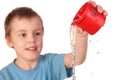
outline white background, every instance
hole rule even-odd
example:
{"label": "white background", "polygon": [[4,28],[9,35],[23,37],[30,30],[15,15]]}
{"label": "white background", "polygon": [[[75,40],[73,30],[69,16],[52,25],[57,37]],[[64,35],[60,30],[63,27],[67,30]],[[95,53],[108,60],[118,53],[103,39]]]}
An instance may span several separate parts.
{"label": "white background", "polygon": [[[0,0],[0,69],[7,65],[8,64],[13,61],[16,56],[14,50],[8,47],[4,38],[4,20],[7,14],[13,9],[20,6],[26,6],[31,7],[40,14],[44,22],[45,33],[44,38],[44,45],[43,49],[42,54],[49,52],[65,53],[70,52],[71,49],[70,46],[69,31],[70,25],[74,16],[79,9],[87,0]],[[107,10],[109,15],[107,17],[105,25],[94,35],[89,35],[88,45],[88,49],[86,61],[81,65],[76,67],[76,72],[77,80],[120,80],[120,75],[119,77],[120,71],[120,40],[119,36],[120,32],[119,28],[120,26],[120,22],[119,17],[120,19],[120,15],[119,6],[120,8],[119,0],[95,0],[96,3],[101,5],[105,9]]]}

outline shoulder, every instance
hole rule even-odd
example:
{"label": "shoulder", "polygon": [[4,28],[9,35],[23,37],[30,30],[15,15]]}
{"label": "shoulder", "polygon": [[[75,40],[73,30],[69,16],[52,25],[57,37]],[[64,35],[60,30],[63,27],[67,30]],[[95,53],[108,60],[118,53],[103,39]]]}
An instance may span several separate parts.
{"label": "shoulder", "polygon": [[12,72],[10,68],[12,64],[11,62],[10,64],[6,66],[0,70],[0,80],[9,80],[9,73]]}
{"label": "shoulder", "polygon": [[0,70],[0,75],[1,75],[9,70],[9,68],[11,64],[8,65],[4,67]]}

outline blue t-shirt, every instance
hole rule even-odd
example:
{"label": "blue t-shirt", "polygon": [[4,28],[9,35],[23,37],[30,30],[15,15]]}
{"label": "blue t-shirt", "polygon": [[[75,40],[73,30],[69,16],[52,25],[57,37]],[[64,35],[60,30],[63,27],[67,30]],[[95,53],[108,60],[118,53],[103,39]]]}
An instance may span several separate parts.
{"label": "blue t-shirt", "polygon": [[72,75],[72,71],[71,67],[70,69],[65,68],[64,63],[64,54],[49,54],[51,53],[44,55],[40,55],[39,61],[36,67],[30,70],[23,70],[17,67],[14,63],[15,62],[13,62],[7,66],[3,68],[0,72],[0,80],[64,80],[66,78],[71,76]]}

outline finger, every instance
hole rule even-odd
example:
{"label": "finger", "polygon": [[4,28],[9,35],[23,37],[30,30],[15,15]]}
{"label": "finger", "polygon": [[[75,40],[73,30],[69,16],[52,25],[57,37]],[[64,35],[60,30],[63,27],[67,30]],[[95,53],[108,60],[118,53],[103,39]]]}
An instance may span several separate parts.
{"label": "finger", "polygon": [[106,16],[108,15],[107,11],[105,10],[104,9],[103,15]]}
{"label": "finger", "polygon": [[98,5],[97,6],[97,10],[99,13],[103,13],[104,16],[107,16],[108,14],[106,10],[103,10],[102,6]]}
{"label": "finger", "polygon": [[95,1],[89,0],[90,3],[95,7],[96,7],[96,5]]}
{"label": "finger", "polygon": [[95,7],[97,7],[97,11],[100,13],[103,13],[103,9],[102,6],[98,5]]}

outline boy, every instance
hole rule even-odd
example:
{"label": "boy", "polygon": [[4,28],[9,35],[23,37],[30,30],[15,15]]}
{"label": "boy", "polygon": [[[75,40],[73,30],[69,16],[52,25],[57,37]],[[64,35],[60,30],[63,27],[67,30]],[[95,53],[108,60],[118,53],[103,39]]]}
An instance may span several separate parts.
{"label": "boy", "polygon": [[[40,55],[41,49],[42,51],[43,41],[43,36],[44,32],[43,23],[41,17],[34,11],[30,8],[26,7],[19,7],[10,12],[6,18],[5,23],[5,35],[6,41],[9,47],[13,48],[15,50],[17,57],[14,61],[7,66],[3,68],[0,72],[0,80],[63,80],[68,77],[70,77],[72,74],[72,55],[71,53],[65,54],[50,54]],[[75,45],[75,56],[76,58],[75,65],[79,65],[83,63],[85,59],[87,51],[87,45],[88,35],[86,31],[82,31],[82,29],[78,28],[77,27],[77,32],[76,37],[77,37]],[[98,10],[98,12],[103,13],[106,17],[107,13],[107,12],[103,10],[101,6],[96,6],[95,2],[91,1],[91,5],[92,3]]]}

